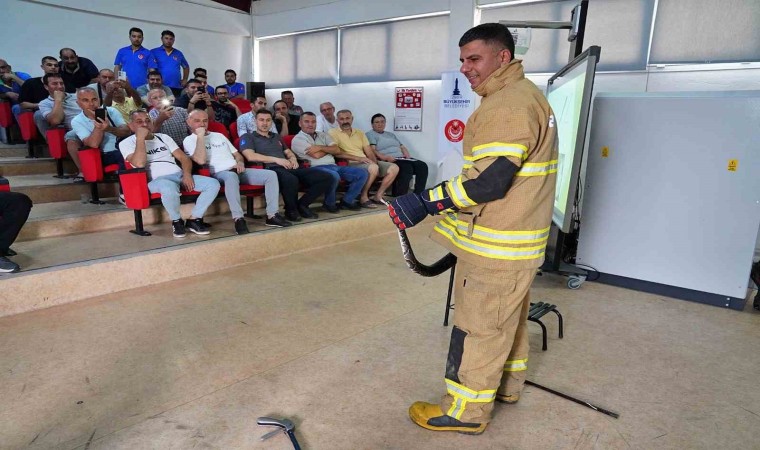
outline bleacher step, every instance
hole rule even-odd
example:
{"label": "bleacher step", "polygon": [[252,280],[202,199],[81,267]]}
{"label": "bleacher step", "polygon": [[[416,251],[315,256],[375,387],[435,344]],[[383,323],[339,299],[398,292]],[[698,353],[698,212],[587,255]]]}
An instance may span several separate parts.
{"label": "bleacher step", "polygon": [[[35,204],[77,200],[81,200],[83,195],[89,198],[91,190],[90,184],[84,183],[75,183],[70,179],[62,179],[56,178],[51,174],[38,174],[34,175],[7,176],[13,191],[24,193],[30,197]],[[99,194],[101,198],[115,197],[119,191],[116,183],[99,183]]]}
{"label": "bleacher step", "polygon": [[[122,229],[50,239],[42,239],[14,246],[19,253],[14,259],[25,268],[21,273],[3,275],[3,288],[0,292],[0,317],[54,306],[110,293],[223,270],[235,266],[292,254],[394,232],[385,211],[360,212],[344,212],[335,218],[306,221],[292,227],[275,229],[257,226],[253,221],[248,221],[251,228],[258,231],[244,236],[235,236],[231,221],[221,221],[214,225],[212,234],[208,236],[191,235],[181,240],[172,237],[168,227],[163,227],[150,237],[135,236]],[[79,261],[54,267],[26,270],[44,258],[60,259],[64,256],[70,257],[75,252]],[[100,248],[108,246],[129,250],[128,254],[105,257],[101,255],[115,250]]]}
{"label": "bleacher step", "polygon": [[[50,158],[27,158],[23,155],[21,156],[0,156],[0,175],[5,177],[12,176],[35,175],[47,174],[52,176],[56,173],[57,167],[56,159]],[[63,160],[63,165],[64,173],[76,173],[76,167],[72,161],[68,160]]]}

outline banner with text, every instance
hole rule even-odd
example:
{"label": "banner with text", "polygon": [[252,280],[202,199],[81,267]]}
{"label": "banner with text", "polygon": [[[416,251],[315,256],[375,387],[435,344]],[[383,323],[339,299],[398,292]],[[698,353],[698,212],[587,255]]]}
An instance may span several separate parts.
{"label": "banner with text", "polygon": [[464,135],[465,126],[469,117],[475,110],[475,95],[471,89],[470,85],[465,76],[457,71],[442,72],[441,95],[441,104],[439,117],[438,146],[438,182],[450,179],[460,173],[464,161],[462,155],[462,142]]}

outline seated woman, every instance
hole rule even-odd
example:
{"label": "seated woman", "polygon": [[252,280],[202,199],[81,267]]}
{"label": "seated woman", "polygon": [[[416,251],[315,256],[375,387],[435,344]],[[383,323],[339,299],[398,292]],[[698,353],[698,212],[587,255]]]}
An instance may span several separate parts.
{"label": "seated woman", "polygon": [[410,182],[414,175],[415,179],[414,192],[419,194],[425,189],[428,175],[428,168],[425,162],[411,158],[408,150],[393,133],[385,131],[386,117],[378,113],[371,118],[372,130],[365,133],[372,148],[380,159],[392,162],[399,166],[399,173],[392,187],[392,196],[399,196],[408,193]]}

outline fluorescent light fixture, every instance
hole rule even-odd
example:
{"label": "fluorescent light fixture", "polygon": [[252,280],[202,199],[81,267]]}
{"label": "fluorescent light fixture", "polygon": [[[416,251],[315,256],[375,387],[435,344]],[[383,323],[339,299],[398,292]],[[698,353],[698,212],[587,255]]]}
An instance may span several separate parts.
{"label": "fluorescent light fixture", "polygon": [[564,0],[509,0],[511,1],[506,1],[488,4],[482,5],[477,6],[478,9],[489,9],[503,7],[520,5],[529,4],[542,3],[546,3],[559,2]]}

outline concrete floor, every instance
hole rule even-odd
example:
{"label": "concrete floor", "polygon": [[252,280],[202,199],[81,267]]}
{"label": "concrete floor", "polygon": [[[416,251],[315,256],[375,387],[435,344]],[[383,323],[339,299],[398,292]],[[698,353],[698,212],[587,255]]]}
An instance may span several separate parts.
{"label": "concrete floor", "polygon": [[[550,331],[549,351],[541,353],[539,327],[532,324],[529,379],[588,400],[622,414],[618,421],[529,386],[517,406],[497,405],[493,421],[482,436],[429,432],[411,423],[405,412],[414,400],[436,401],[444,391],[443,376],[450,329],[441,327],[447,276],[424,280],[405,269],[394,233],[378,237],[233,268],[196,279],[184,279],[0,319],[0,448],[111,449],[285,449],[292,448],[283,434],[261,443],[258,438],[269,430],[256,426],[256,417],[266,415],[292,418],[301,445],[306,449],[603,448],[760,448],[760,391],[757,387],[760,362],[760,315],[749,308],[739,312],[591,283],[574,292],[565,288],[565,279],[551,274],[536,279],[532,299],[555,302],[565,317],[565,339],[557,340],[554,315],[545,318]],[[441,249],[424,237],[429,226],[409,233],[419,259],[428,262],[442,255]]]}

